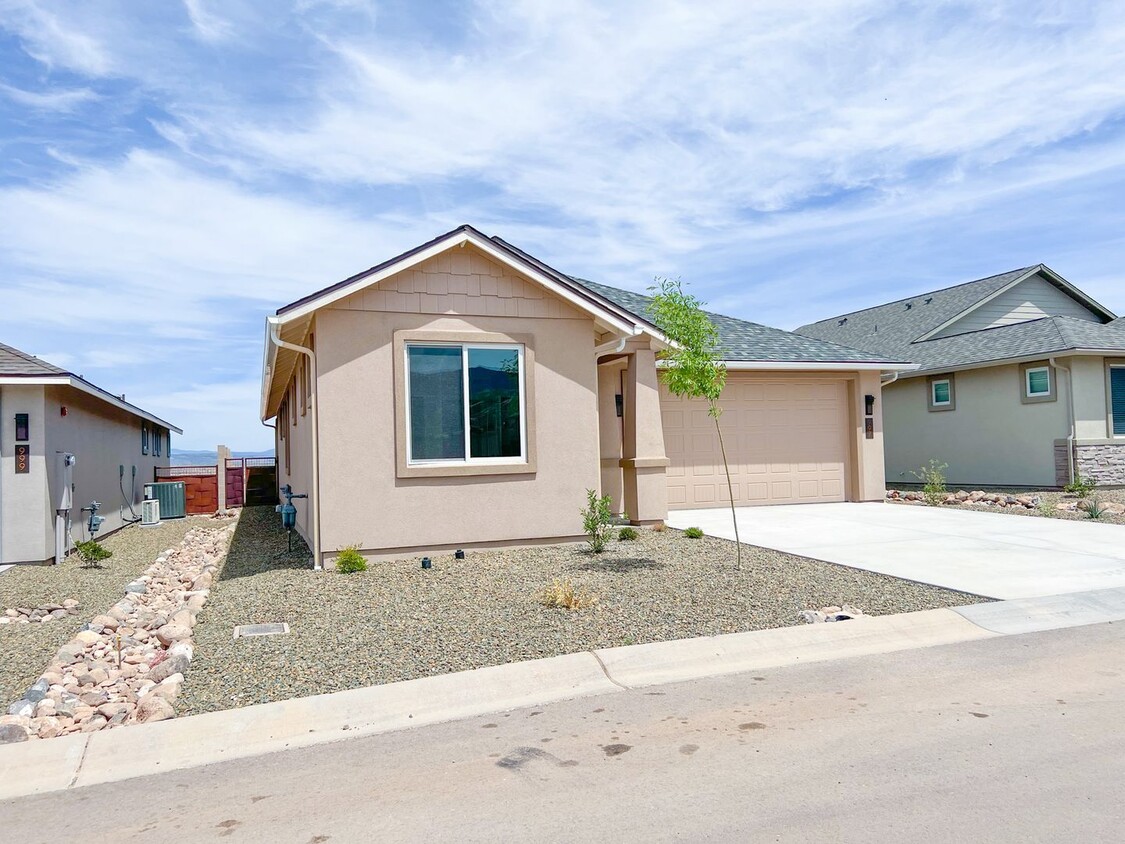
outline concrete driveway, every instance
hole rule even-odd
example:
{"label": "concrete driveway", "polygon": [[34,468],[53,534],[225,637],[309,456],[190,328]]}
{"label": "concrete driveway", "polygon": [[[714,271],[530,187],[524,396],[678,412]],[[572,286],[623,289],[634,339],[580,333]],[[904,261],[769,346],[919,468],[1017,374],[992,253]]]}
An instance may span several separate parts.
{"label": "concrete driveway", "polygon": [[[1015,599],[1125,586],[1125,526],[1089,522],[882,503],[838,503],[737,508],[738,522],[743,543],[1001,599]],[[673,511],[667,524],[678,529],[696,525],[710,535],[734,539],[729,509]]]}

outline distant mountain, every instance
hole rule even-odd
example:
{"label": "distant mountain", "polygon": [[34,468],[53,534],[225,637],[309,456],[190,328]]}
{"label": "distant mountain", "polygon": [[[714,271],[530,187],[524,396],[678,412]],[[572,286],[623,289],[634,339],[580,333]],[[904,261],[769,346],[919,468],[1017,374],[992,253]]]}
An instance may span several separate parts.
{"label": "distant mountain", "polygon": [[[217,453],[214,449],[210,451],[194,450],[184,450],[173,448],[171,453],[170,464],[174,466],[214,465],[217,461]],[[274,449],[252,452],[242,451],[232,451],[232,457],[274,457]]]}

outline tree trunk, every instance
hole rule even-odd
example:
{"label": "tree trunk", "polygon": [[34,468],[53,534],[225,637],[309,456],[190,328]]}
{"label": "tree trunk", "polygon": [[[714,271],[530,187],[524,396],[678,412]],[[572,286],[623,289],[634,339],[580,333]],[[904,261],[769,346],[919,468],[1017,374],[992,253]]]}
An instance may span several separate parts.
{"label": "tree trunk", "polygon": [[718,415],[713,414],[726,476],[734,529],[736,546],[736,570],[740,570],[741,566],[741,546],[737,522],[737,517],[733,493],[733,488],[723,439]]}

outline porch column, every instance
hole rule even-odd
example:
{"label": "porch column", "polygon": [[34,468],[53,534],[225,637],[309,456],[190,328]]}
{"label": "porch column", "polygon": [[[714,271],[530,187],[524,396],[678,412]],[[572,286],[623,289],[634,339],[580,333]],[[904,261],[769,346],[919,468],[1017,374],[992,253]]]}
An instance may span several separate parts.
{"label": "porch column", "polygon": [[667,494],[666,471],[669,461],[665,454],[655,354],[651,349],[646,347],[632,350],[628,358],[625,381],[624,412],[624,434],[621,464],[623,472],[623,493],[625,510],[632,524],[642,525],[661,522],[667,517]]}
{"label": "porch column", "polygon": [[219,513],[225,515],[227,511],[226,506],[226,461],[230,457],[231,453],[230,449],[224,445],[217,445],[217,507]]}

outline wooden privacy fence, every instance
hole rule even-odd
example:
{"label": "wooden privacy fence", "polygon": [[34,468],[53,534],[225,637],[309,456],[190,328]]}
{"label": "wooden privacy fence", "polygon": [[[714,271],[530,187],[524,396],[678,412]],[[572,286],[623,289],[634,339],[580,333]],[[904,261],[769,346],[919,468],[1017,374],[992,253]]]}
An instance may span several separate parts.
{"label": "wooden privacy fence", "polygon": [[217,466],[181,466],[159,467],[155,468],[155,481],[183,481],[185,486],[186,513],[196,515],[214,514],[218,509],[218,489]]}
{"label": "wooden privacy fence", "polygon": [[[278,504],[276,458],[219,458],[222,466],[225,491],[225,507],[230,508],[259,504]],[[183,481],[185,485],[186,510],[188,514],[201,515],[214,514],[220,507],[219,465],[182,466],[156,467],[155,481]]]}
{"label": "wooden privacy fence", "polygon": [[262,504],[278,504],[277,485],[277,467],[275,458],[226,458],[226,498],[228,507]]}

